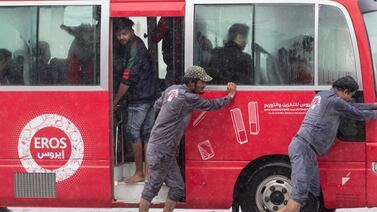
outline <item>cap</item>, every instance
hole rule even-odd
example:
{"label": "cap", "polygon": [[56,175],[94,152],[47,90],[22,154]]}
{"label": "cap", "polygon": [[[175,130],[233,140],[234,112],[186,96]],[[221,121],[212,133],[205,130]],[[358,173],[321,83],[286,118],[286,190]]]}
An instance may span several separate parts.
{"label": "cap", "polygon": [[113,24],[113,31],[116,32],[117,32],[124,29],[132,29],[133,25],[134,27],[134,22],[130,19],[126,17],[122,18],[118,18],[114,19]]}
{"label": "cap", "polygon": [[203,81],[208,82],[212,80],[213,78],[209,76],[203,68],[199,66],[190,66],[186,71],[184,77],[186,78],[199,79]]}

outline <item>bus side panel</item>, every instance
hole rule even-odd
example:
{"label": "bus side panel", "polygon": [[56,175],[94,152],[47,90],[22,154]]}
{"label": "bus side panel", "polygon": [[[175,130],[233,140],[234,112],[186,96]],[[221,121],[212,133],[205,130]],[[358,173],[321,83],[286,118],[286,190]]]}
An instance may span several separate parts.
{"label": "bus side panel", "polygon": [[322,190],[326,208],[346,208],[365,207],[366,202],[365,191],[365,162],[353,162],[337,163],[321,162],[320,165],[320,172],[321,188]]}
{"label": "bus side panel", "polygon": [[[275,154],[287,155],[287,149],[288,145],[298,129],[315,93],[311,91],[286,91],[282,92],[274,91],[239,91],[230,105],[217,111],[195,112],[190,123],[185,137],[186,147],[186,160],[187,196],[188,204],[208,208],[229,208],[233,193],[233,189],[239,173],[242,169],[238,163],[248,163],[261,156]],[[205,97],[210,99],[224,96],[226,93],[222,91],[207,91]],[[207,199],[208,192],[217,196],[211,201],[201,202],[201,198]],[[227,163],[233,164],[229,168]]]}
{"label": "bus side panel", "polygon": [[247,162],[210,162],[192,161],[186,163],[186,187],[188,188],[186,193],[187,197],[186,199],[187,207],[192,208],[200,208],[225,209],[229,208],[232,203],[234,185],[240,172],[247,164]]}
{"label": "bus side panel", "polygon": [[[217,162],[252,161],[262,156],[276,154],[287,155],[288,145],[298,129],[315,93],[311,91],[254,91],[250,92],[240,91],[232,103],[225,108],[217,111],[203,112],[195,112],[185,137],[186,147],[186,160],[188,164],[196,162],[197,166],[203,165],[207,162]],[[338,185],[342,178],[347,176],[348,172],[351,171],[352,177],[356,176],[363,179],[357,190],[353,190],[352,184],[346,184],[341,190],[348,194],[353,193],[359,195],[359,199],[355,200],[355,204],[359,205],[365,201],[365,176],[359,175],[364,172],[352,171],[354,167],[348,164],[354,162],[365,164],[365,158],[359,156],[365,154],[365,142],[342,142],[337,140],[327,156],[319,159],[321,161],[318,167],[322,168],[322,162],[326,163],[331,167],[337,167],[335,174],[340,176],[336,178]],[[237,176],[233,179],[233,173],[228,176],[228,172],[218,176],[214,174],[218,170],[205,168],[195,175],[199,179],[193,180],[188,180],[187,188],[188,200],[199,201],[198,197],[203,195],[202,189],[196,189],[195,183],[210,185],[218,185],[219,178],[233,185],[227,185],[233,188]],[[225,92],[208,91],[204,97],[212,98],[224,96]],[[348,204],[348,199],[343,196],[338,195],[336,204],[340,207]],[[323,193],[337,193],[338,186],[329,186]],[[231,198],[234,190],[230,189],[220,193],[225,196]],[[186,178],[191,179],[190,173],[195,172],[196,168],[188,167]],[[208,208],[224,204],[220,201],[214,200]],[[332,181],[322,180],[321,185],[325,188]],[[342,163],[346,164],[343,170],[337,168]],[[327,170],[332,175],[335,171],[331,169],[325,169],[324,174]],[[335,201],[329,204],[334,205]]]}
{"label": "bus side panel", "polygon": [[[283,92],[273,91],[239,91],[231,104],[220,110],[204,112],[198,111],[193,114],[192,121],[189,125],[187,130],[185,139],[186,143],[186,157],[188,161],[250,161],[254,159],[259,155],[278,154],[287,154],[287,147],[293,137],[299,128],[300,124],[315,93],[311,91],[287,91]],[[227,92],[219,91],[207,91],[203,97],[211,99],[225,96]]]}
{"label": "bus side panel", "polygon": [[20,165],[18,160],[0,160],[0,178],[1,182],[0,203],[1,206],[30,207],[111,207],[110,176],[110,168],[111,162],[108,160],[94,160],[84,161],[83,164],[77,172],[70,178],[62,182],[58,182],[56,185],[56,198],[19,198],[15,197],[14,183],[14,177],[15,173],[25,173],[24,168]]}
{"label": "bus side panel", "polygon": [[[13,206],[43,206],[108,207],[111,203],[111,182],[110,119],[109,96],[108,92],[5,92],[1,93],[0,103],[4,109],[1,115],[0,129],[1,127],[0,139],[2,143],[0,150],[0,189],[0,205]],[[49,198],[37,198],[26,191],[25,185],[17,187],[15,177],[16,173],[29,177],[26,173],[52,173],[56,174],[56,196]],[[17,188],[21,192],[17,199],[16,194]],[[33,188],[39,190],[38,185]]]}

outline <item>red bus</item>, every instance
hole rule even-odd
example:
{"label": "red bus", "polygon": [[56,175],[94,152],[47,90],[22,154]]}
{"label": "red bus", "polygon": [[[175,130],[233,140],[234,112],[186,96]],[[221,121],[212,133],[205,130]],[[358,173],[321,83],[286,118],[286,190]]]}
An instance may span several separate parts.
{"label": "red bus", "polygon": [[[377,64],[377,2],[370,0],[189,0],[81,0],[39,1],[1,0],[0,5],[0,104],[2,108],[0,127],[0,207],[136,207],[144,183],[127,184],[122,181],[132,174],[134,167],[127,142],[123,138],[125,116],[112,111],[113,88],[117,61],[114,57],[117,43],[113,40],[112,25],[114,18],[129,17],[135,22],[135,33],[144,40],[154,60],[162,88],[166,86],[168,77],[178,84],[185,68],[193,64],[205,67],[214,79],[207,87],[206,98],[214,98],[224,95],[225,86],[221,79],[225,72],[213,67],[220,64],[231,67],[241,62],[243,70],[233,80],[238,84],[239,92],[230,106],[215,112],[195,112],[182,142],[179,161],[186,184],[186,199],[179,207],[211,209],[240,208],[244,211],[275,211],[285,205],[291,189],[289,160],[286,148],[297,131],[316,91],[329,89],[333,80],[349,74],[357,80],[361,88],[354,100],[358,102],[377,102]],[[322,198],[321,211],[330,211],[336,208],[377,207],[377,121],[359,121],[343,120],[334,145],[327,156],[319,158]],[[237,23],[249,26],[249,36],[239,58],[214,60],[213,52],[229,45],[228,28]],[[152,39],[161,17],[169,20],[170,41]],[[156,207],[160,207],[169,189],[165,185],[154,201]],[[167,50],[171,52],[173,71],[169,71],[163,57]],[[162,42],[169,42],[171,47],[164,50]]]}

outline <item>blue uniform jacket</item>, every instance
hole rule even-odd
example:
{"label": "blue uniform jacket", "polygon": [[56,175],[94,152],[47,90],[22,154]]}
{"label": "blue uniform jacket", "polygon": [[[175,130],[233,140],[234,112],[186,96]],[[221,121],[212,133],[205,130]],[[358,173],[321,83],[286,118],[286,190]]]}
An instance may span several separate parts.
{"label": "blue uniform jacket", "polygon": [[377,117],[377,111],[373,111],[373,104],[355,103],[350,103],[345,101],[336,95],[335,89],[334,88],[327,91],[320,92],[313,98],[312,102],[297,134],[311,144],[319,155],[325,155],[331,147],[336,136],[340,121],[342,117],[359,120],[376,119]]}

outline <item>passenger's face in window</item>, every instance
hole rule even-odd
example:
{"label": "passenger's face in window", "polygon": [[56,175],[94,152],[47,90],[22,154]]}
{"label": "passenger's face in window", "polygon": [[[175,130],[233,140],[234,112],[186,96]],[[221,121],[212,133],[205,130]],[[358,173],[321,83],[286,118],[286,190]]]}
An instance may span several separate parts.
{"label": "passenger's face in window", "polygon": [[243,49],[244,49],[247,43],[247,36],[245,36],[238,34],[235,39],[234,42],[235,42]]}
{"label": "passenger's face in window", "polygon": [[51,56],[50,51],[48,46],[42,46],[44,47],[39,47],[38,50],[38,63],[41,64],[48,64],[48,60],[49,61]]}
{"label": "passenger's face in window", "polygon": [[127,29],[122,29],[117,32],[116,33],[116,37],[119,42],[123,45],[127,44],[130,39],[131,39],[133,34],[133,30]]}

